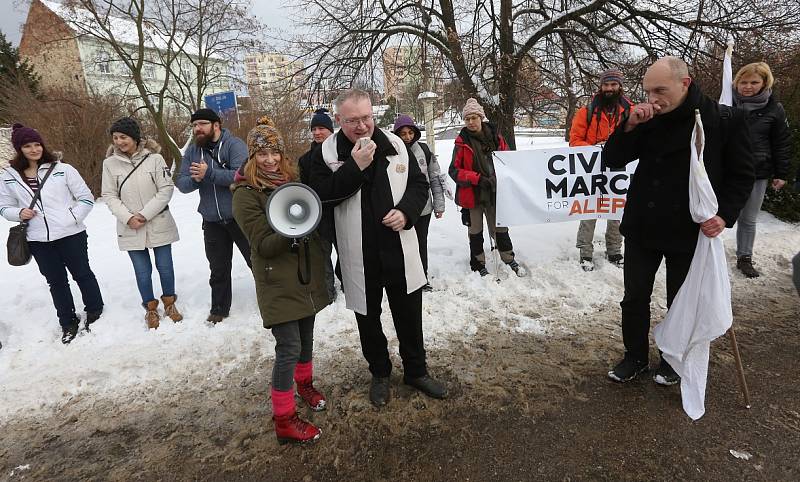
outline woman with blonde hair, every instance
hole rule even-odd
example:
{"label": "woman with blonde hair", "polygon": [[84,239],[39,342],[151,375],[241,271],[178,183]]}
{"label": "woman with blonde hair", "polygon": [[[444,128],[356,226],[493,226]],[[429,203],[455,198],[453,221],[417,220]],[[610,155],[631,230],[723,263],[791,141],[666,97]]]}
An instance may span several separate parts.
{"label": "woman with blonde hair", "polygon": [[[316,426],[298,417],[294,397],[294,384],[302,400],[314,411],[325,410],[326,399],[313,385],[312,349],[315,315],[330,303],[325,276],[324,251],[317,231],[310,236],[308,249],[295,249],[291,240],[274,231],[267,220],[266,211],[267,201],[276,189],[289,182],[299,182],[300,177],[296,163],[287,159],[283,138],[269,118],[262,117],[247,136],[248,159],[236,174],[233,190],[233,215],[251,245],[252,272],[255,280],[257,300],[264,327],[271,330],[276,342],[271,391],[274,425],[279,443],[304,443],[319,439],[321,432]],[[300,261],[310,263],[310,276],[301,280]]]}
{"label": "woman with blonde hair", "polygon": [[734,79],[733,97],[735,106],[745,111],[751,133],[754,158],[756,179],[751,194],[738,219],[737,226],[737,268],[748,278],[759,277],[759,272],[754,268],[752,259],[757,217],[761,207],[770,177],[773,190],[781,189],[785,184],[789,173],[791,154],[791,141],[784,108],[775,98],[772,92],[774,78],[769,66],[762,61],[745,65],[737,73]]}

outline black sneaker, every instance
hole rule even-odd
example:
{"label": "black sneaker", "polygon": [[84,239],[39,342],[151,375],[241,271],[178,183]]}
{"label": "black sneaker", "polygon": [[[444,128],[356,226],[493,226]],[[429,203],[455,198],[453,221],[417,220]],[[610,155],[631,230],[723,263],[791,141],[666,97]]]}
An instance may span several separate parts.
{"label": "black sneaker", "polygon": [[615,255],[611,255],[607,256],[607,260],[612,264],[620,268],[624,268],[624,258],[622,254],[613,254]]}
{"label": "black sneaker", "polygon": [[655,373],[653,379],[658,384],[664,386],[671,386],[680,383],[680,377],[674,370],[668,362],[662,358],[658,368]]}
{"label": "black sneaker", "polygon": [[594,270],[594,263],[592,258],[590,257],[581,257],[580,262],[580,266],[585,272],[589,272]]}
{"label": "black sneaker", "polygon": [[508,263],[507,264],[514,272],[518,277],[523,277],[527,275],[527,272],[525,268],[520,265],[519,265],[515,260]]}
{"label": "black sneaker", "polygon": [[62,335],[61,340],[64,345],[69,344],[77,335],[79,328],[79,322],[80,320],[76,317],[74,317],[69,325],[65,326],[62,326]]}
{"label": "black sneaker", "polygon": [[91,331],[90,329],[90,325],[97,321],[100,317],[102,314],[102,310],[95,312],[86,312],[86,317],[84,329],[87,331]]}
{"label": "black sneaker", "polygon": [[608,377],[613,380],[622,383],[632,380],[642,373],[648,370],[648,365],[647,361],[639,361],[627,356],[625,356],[623,360],[614,367],[614,369],[608,372]]}

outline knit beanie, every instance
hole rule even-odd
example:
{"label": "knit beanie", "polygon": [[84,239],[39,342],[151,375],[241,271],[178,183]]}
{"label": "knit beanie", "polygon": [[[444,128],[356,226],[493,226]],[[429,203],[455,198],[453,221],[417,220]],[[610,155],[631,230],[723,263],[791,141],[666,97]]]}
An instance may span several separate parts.
{"label": "knit beanie", "polygon": [[22,124],[17,123],[12,126],[12,134],[11,138],[13,147],[17,152],[21,152],[21,147],[26,144],[34,142],[38,143],[44,146],[44,143],[42,138],[38,131],[32,128],[23,126]]}
{"label": "knit beanie", "polygon": [[600,74],[600,83],[601,85],[606,82],[617,82],[622,86],[624,82],[624,76],[622,72],[616,69],[608,69]]}
{"label": "knit beanie", "polygon": [[330,117],[327,113],[330,112],[325,108],[317,109],[312,117],[310,127],[322,127],[326,128],[333,133],[334,131],[332,119]]}
{"label": "knit beanie", "polygon": [[463,109],[462,113],[462,117],[465,118],[473,114],[478,114],[482,119],[486,118],[484,110],[482,106],[473,98],[469,98],[466,103]]}
{"label": "knit beanie", "polygon": [[263,116],[258,119],[257,124],[247,135],[248,155],[251,159],[258,150],[266,149],[275,150],[283,154],[285,151],[285,145],[281,135],[275,126],[274,122],[267,116]]}
{"label": "knit beanie", "polygon": [[141,139],[141,130],[137,121],[131,117],[122,117],[114,122],[109,129],[109,133],[112,135],[116,132],[124,134],[130,137],[138,144]]}
{"label": "knit beanie", "polygon": [[206,108],[202,108],[193,113],[190,120],[192,123],[198,120],[205,120],[211,122],[223,122],[219,116],[216,112],[211,109]]}

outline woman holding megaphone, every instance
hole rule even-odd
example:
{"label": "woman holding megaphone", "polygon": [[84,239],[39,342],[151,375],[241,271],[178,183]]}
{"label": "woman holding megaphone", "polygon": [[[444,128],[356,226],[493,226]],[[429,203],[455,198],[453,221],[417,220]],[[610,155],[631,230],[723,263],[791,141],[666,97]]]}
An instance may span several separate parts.
{"label": "woman holding megaphone", "polygon": [[[314,231],[303,240],[302,244],[310,249],[298,249],[298,243],[274,230],[267,217],[267,204],[273,192],[287,183],[299,181],[297,164],[286,158],[284,141],[272,121],[263,116],[247,136],[249,158],[236,175],[233,190],[233,215],[250,243],[257,298],[264,327],[271,330],[276,341],[271,394],[276,435],[280,443],[303,443],[318,439],[321,431],[312,424],[299,418],[296,412],[293,385],[297,382],[297,392],[313,411],[325,410],[326,399],[314,387],[312,381],[312,360],[314,315],[330,303],[325,283],[324,255],[318,233]],[[300,271],[308,271],[311,276],[306,276]]]}

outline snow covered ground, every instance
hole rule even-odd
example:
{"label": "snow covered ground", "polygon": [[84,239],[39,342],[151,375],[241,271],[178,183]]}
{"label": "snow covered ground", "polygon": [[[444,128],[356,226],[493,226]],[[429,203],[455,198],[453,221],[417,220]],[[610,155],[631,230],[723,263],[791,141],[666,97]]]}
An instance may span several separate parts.
{"label": "snow covered ground", "polygon": [[[81,335],[67,347],[60,343],[60,331],[46,284],[34,261],[25,267],[9,267],[3,250],[0,256],[0,332],[0,421],[58,408],[77,396],[121,398],[147,387],[184,383],[201,373],[211,379],[220,379],[249,360],[273,358],[273,338],[261,325],[252,277],[240,256],[235,253],[233,281],[234,299],[230,317],[215,327],[205,322],[209,306],[208,267],[204,253],[197,193],[186,195],[176,192],[170,205],[182,238],[173,246],[178,304],[186,319],[179,324],[163,321],[159,330],[147,331],[129,257],[117,248],[114,219],[101,201],[87,219],[91,262],[105,299],[105,312],[90,332]],[[576,223],[569,223],[512,228],[511,233],[518,259],[531,270],[529,278],[510,277],[504,265],[500,267],[502,283],[495,283],[493,277],[481,278],[469,271],[467,235],[455,206],[449,199],[444,218],[432,220],[429,239],[430,276],[435,291],[424,296],[424,330],[428,347],[472,335],[486,323],[500,323],[504,328],[542,335],[576,333],[598,306],[616,305],[622,296],[622,271],[602,261],[603,222],[596,231],[598,270],[587,274],[578,267],[575,245]],[[341,294],[336,302],[317,316],[315,358],[335,357],[343,350],[359,350],[356,323]],[[756,249],[776,253],[774,263],[783,264],[800,246],[798,226],[787,225],[762,212]],[[519,137],[518,148],[526,149],[564,144],[559,138]],[[448,167],[453,140],[436,142],[443,169]],[[383,315],[387,336],[395,338],[387,304]],[[724,235],[729,253],[736,234],[729,230]],[[72,285],[77,307],[83,309],[77,287]],[[656,290],[663,292],[663,276],[659,277]],[[158,277],[154,272],[155,289],[158,295]],[[496,272],[490,256],[489,271]]]}

